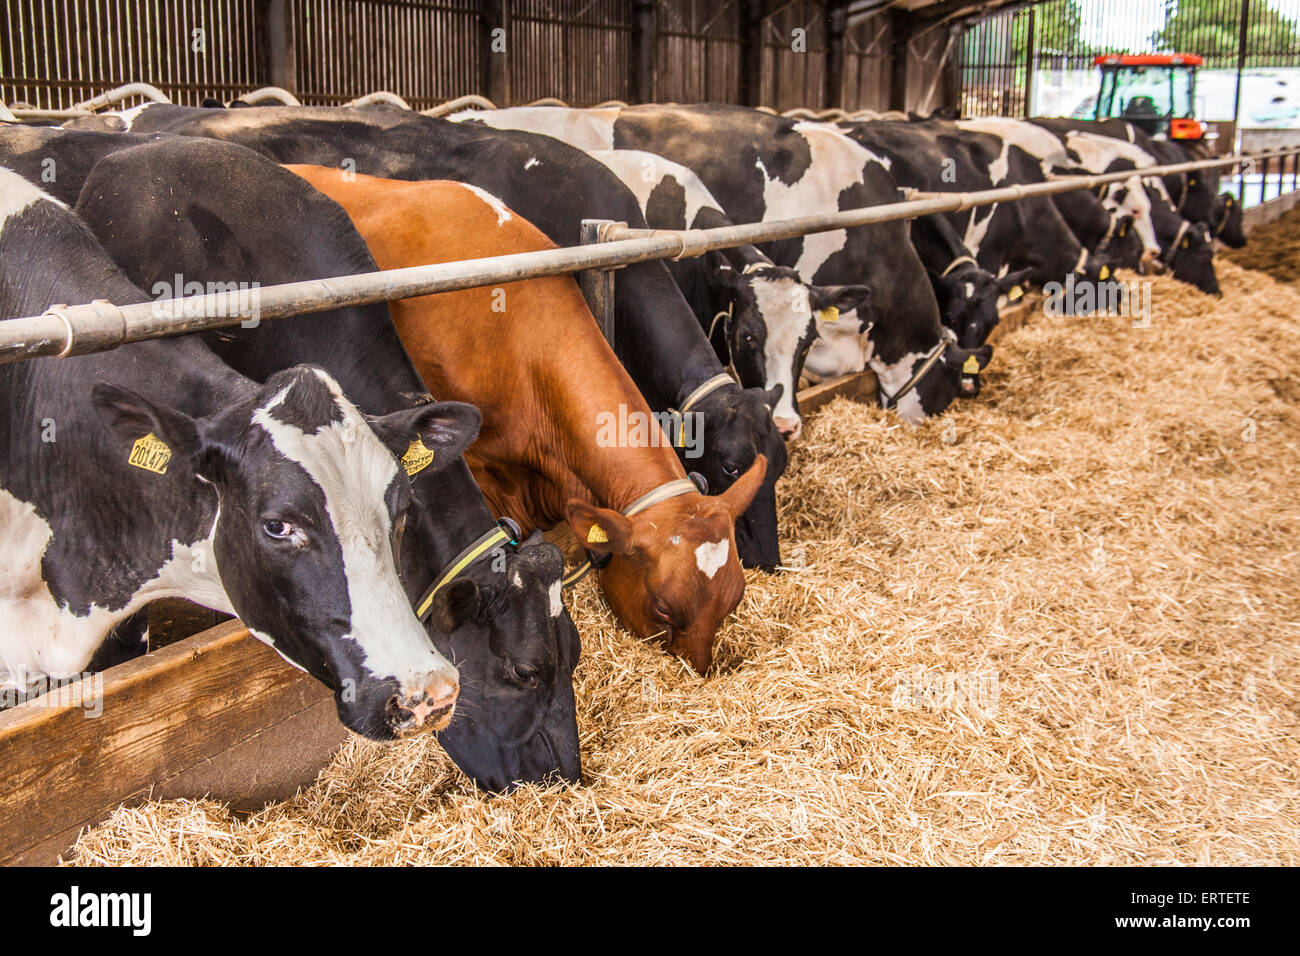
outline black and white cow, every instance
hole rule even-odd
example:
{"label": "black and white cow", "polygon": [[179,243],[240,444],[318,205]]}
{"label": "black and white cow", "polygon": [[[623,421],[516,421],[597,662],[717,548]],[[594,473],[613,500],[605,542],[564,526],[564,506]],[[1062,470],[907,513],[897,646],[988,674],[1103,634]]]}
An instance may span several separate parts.
{"label": "black and white cow", "polygon": [[[911,240],[927,271],[944,324],[956,333],[958,343],[967,348],[977,348],[985,342],[998,321],[999,305],[1010,298],[1019,299],[1030,270],[1025,268],[996,277],[981,266],[949,217],[929,214],[912,221]],[[938,142],[928,130],[910,123],[886,122],[860,125],[861,130],[851,137],[889,160],[892,179],[908,191],[930,188],[931,179],[937,169],[941,176],[944,157],[937,153]],[[851,124],[846,129],[851,135],[858,126]]]}
{"label": "black and white cow", "polygon": [[[132,130],[206,136],[241,143],[281,162],[336,166],[386,178],[414,180],[446,179],[475,185],[527,219],[559,245],[578,245],[583,218],[611,219],[645,227],[636,199],[615,175],[583,152],[549,138],[433,119],[392,108],[349,109],[272,107],[240,110],[194,109],[157,104],[143,108],[131,117]],[[615,286],[616,352],[654,411],[680,408],[699,387],[725,372],[704,332],[662,262],[647,262],[621,268]],[[736,525],[737,548],[745,565],[772,568],[780,563],[774,484],[789,462],[785,442],[773,422],[767,392],[730,383],[714,389],[692,404],[690,411],[701,415],[703,438],[700,457],[683,459],[687,469],[703,473],[713,494],[729,488],[762,453],[768,457],[766,481]]]}
{"label": "black and white cow", "polygon": [[[1216,238],[1235,249],[1244,246],[1247,240],[1243,227],[1241,205],[1238,198],[1226,192],[1219,193],[1220,174],[1218,169],[1203,169],[1182,173],[1167,173],[1161,177],[1166,192],[1179,215],[1190,222],[1202,222],[1208,225]],[[1156,140],[1124,120],[1110,119],[1099,122],[1065,119],[1041,119],[1034,122],[1061,135],[1069,131],[1089,133],[1120,140],[1135,146],[1160,165],[1177,164],[1204,158],[1199,148],[1168,140]],[[1147,165],[1135,162],[1135,166]]]}
{"label": "black and white cow", "polygon": [[[478,433],[478,410],[460,403],[434,403],[367,420],[324,370],[303,365],[285,369],[260,385],[230,370],[196,337],[131,344],[103,354],[27,360],[0,366],[0,521],[7,547],[0,559],[0,681],[23,692],[35,678],[61,679],[82,672],[109,629],[158,597],[177,596],[241,617],[254,635],[334,690],[340,719],[355,732],[380,740],[446,726],[459,691],[457,670],[431,646],[398,578],[392,539],[410,503],[410,484],[398,458],[417,438],[451,462]],[[56,303],[147,301],[147,296],[118,271],[85,226],[64,206],[9,170],[0,170],[0,317],[37,315]]]}
{"label": "black and white cow", "polygon": [[[1213,263],[1213,236],[1207,223],[1185,219],[1168,192],[1168,178],[1136,175],[1128,179],[1107,185],[1103,191],[1104,201],[1119,209],[1144,211],[1135,221],[1136,227],[1144,233],[1144,245],[1154,247],[1155,255],[1144,251],[1144,263],[1157,262],[1176,278],[1211,294],[1217,294],[1219,289]],[[1096,133],[1086,125],[1078,129],[1078,121],[1043,120],[1030,124],[1021,124],[1055,136],[1065,145],[1069,160],[1088,172],[1101,173],[1148,169],[1159,164],[1157,158],[1133,142]],[[1187,184],[1179,177],[1174,184],[1185,191]],[[1205,190],[1193,186],[1197,193]]]}
{"label": "black and white cow", "polygon": [[[137,284],[149,290],[179,274],[200,284],[256,280],[260,285],[374,271],[373,258],[341,208],[271,160],[242,147],[207,139],[169,137],[124,149],[101,161],[86,181],[76,209]],[[432,602],[429,633],[436,647],[459,666],[463,685],[454,719],[438,739],[460,768],[489,791],[556,776],[576,783],[580,768],[572,678],[580,647],[577,631],[559,595],[564,556],[538,536],[513,546],[500,546],[466,567]],[[377,303],[205,334],[210,346],[233,367],[260,382],[290,364],[308,362],[326,367],[356,402],[370,413],[386,413],[432,401],[396,335],[387,306]],[[435,577],[496,524],[463,459],[412,475],[412,505],[401,541],[400,568],[410,601],[417,602]]]}
{"label": "black and white cow", "polygon": [[[985,190],[1006,185],[1042,182],[1046,177],[1042,163],[1010,140],[965,121],[929,120],[911,123],[893,122],[856,123],[848,127],[850,136],[878,150],[909,151],[913,158],[907,165],[910,186],[936,192],[963,192]],[[1017,201],[945,214],[984,270],[997,275],[1025,269],[1028,280],[1040,286],[1072,274],[1090,282],[1109,277],[1110,267],[1091,254],[1077,239],[1048,196],[1033,196]]]}
{"label": "black and white cow", "polygon": [[[767,221],[899,200],[902,196],[888,171],[888,163],[824,124],[806,123],[740,107],[708,105],[675,107],[651,106],[543,114],[537,107],[472,114],[500,128],[520,125],[591,148],[640,149],[683,165],[697,175],[733,222]],[[910,242],[905,221],[806,236],[765,245],[763,249],[776,263],[794,269],[805,282],[818,285],[864,285],[871,289],[870,315],[844,310],[833,320],[821,322],[804,370],[810,378],[822,379],[871,367],[880,383],[880,400],[911,422],[943,411],[957,396],[975,394],[979,387],[978,369],[987,365],[992,349],[966,350],[955,344],[955,335],[943,327],[925,271]]]}
{"label": "black and white cow", "polygon": [[[765,388],[773,398],[773,419],[786,440],[798,438],[802,425],[795,394],[807,354],[817,335],[817,320],[842,312],[867,309],[871,291],[865,286],[824,287],[808,284],[792,269],[780,266],[751,244],[698,257],[669,261],[666,265],[701,323],[708,331],[722,361],[728,361],[742,386]],[[651,153],[635,150],[593,150],[588,153],[616,174],[635,195],[650,228],[675,230],[719,228],[734,225],[703,183],[688,168]]]}

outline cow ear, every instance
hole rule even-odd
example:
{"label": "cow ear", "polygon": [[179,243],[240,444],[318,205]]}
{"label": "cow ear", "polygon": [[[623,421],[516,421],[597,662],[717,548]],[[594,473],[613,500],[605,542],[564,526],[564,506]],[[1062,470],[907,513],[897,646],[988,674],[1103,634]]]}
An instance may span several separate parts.
{"label": "cow ear", "polygon": [[769,411],[775,408],[784,392],[784,384],[778,383],[772,388],[763,393],[763,401]]}
{"label": "cow ear", "polygon": [[479,587],[473,580],[466,578],[455,578],[435,594],[431,607],[432,621],[443,634],[449,633],[461,626],[479,610],[481,594]]}
{"label": "cow ear", "polygon": [[716,250],[712,250],[705,254],[705,261],[707,269],[714,274],[722,285],[729,290],[734,292],[737,286],[739,275],[724,255]]}
{"label": "cow ear", "polygon": [[999,290],[1005,294],[1018,287],[1022,287],[1026,283],[1032,268],[1025,268],[1008,274],[997,279]]}
{"label": "cow ear", "polygon": [[810,297],[818,311],[832,307],[841,313],[857,310],[861,311],[868,307],[872,292],[867,285],[839,285],[837,286],[814,286],[810,288]]}
{"label": "cow ear", "polygon": [[752,465],[728,488],[718,496],[727,506],[734,520],[746,511],[765,480],[767,471],[767,459],[765,455],[759,454]]}
{"label": "cow ear", "polygon": [[634,549],[632,541],[633,533],[633,523],[619,512],[593,505],[576,498],[569,500],[565,508],[566,521],[580,544],[588,550],[598,555],[631,553]]}
{"label": "cow ear", "polygon": [[[165,473],[166,462],[173,458],[192,459],[198,451],[200,443],[198,428],[194,420],[187,415],[166,405],[152,402],[131,390],[100,382],[92,390],[92,404],[123,449],[123,458],[148,469]],[[140,443],[151,434],[157,443]]]}
{"label": "cow ear", "polygon": [[395,456],[399,457],[410,476],[428,467],[439,469],[460,457],[477,436],[481,423],[481,415],[477,408],[465,403],[448,401],[430,403],[370,420],[373,430]]}

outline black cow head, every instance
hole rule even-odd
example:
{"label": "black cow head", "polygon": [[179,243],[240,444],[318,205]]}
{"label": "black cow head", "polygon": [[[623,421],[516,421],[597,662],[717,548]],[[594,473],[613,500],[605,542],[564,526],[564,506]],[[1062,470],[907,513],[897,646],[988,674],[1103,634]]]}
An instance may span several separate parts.
{"label": "black cow head", "polygon": [[1213,236],[1232,248],[1241,248],[1246,245],[1247,239],[1243,226],[1241,203],[1237,197],[1225,192],[1219,195],[1214,201],[1209,220]]}
{"label": "black cow head", "polygon": [[976,348],[983,344],[999,320],[998,308],[1004,295],[1017,300],[1023,295],[1023,286],[1031,270],[1022,269],[1001,278],[996,277],[972,263],[964,263],[946,275],[927,269],[931,284],[934,289],[943,324],[956,334],[958,344],[965,348]]}
{"label": "black cow head", "polygon": [[[989,364],[993,350],[991,345],[983,345],[975,349],[963,348],[950,339],[926,353],[910,353],[901,361],[876,369],[880,400],[884,406],[894,408],[902,419],[916,424],[928,417],[942,413],[957,397],[975,397],[981,390],[980,372]],[[931,363],[936,351],[941,348],[943,353]],[[929,368],[916,380],[928,362]]]}
{"label": "black cow head", "polygon": [[1206,294],[1220,295],[1220,290],[1213,262],[1213,237],[1209,227],[1202,223],[1192,223],[1176,238],[1175,245],[1166,253],[1170,271],[1174,278],[1193,285]]}
{"label": "black cow head", "polygon": [[780,392],[772,407],[772,418],[785,440],[798,438],[802,425],[795,394],[807,354],[818,334],[817,318],[869,308],[870,290],[864,286],[819,286],[806,284],[793,268],[764,264],[739,273],[723,262],[715,261],[716,274],[727,284],[732,308],[727,328],[727,345],[733,368],[741,385]]}
{"label": "black cow head", "polygon": [[393,543],[411,500],[410,481],[398,459],[422,442],[421,456],[432,469],[456,460],[477,433],[481,416],[471,405],[438,402],[368,421],[343,395],[337,383],[320,369],[300,366],[276,374],[248,397],[207,418],[196,419],[119,387],[100,383],[92,390],[94,403],[123,452],[155,466],[168,455],[158,479],[175,483],[178,495],[189,501],[209,487],[216,493],[215,521],[208,541],[201,544],[194,571],[202,581],[204,573],[255,636],[334,690],[340,720],[354,732],[381,741],[447,725],[459,690],[456,669],[432,647],[398,577]]}
{"label": "black cow head", "polygon": [[1099,259],[1108,264],[1114,269],[1124,268],[1138,270],[1142,263],[1144,248],[1140,234],[1134,227],[1134,216],[1125,214],[1116,214],[1115,223],[1109,236],[1096,251]]}
{"label": "black cow head", "polygon": [[766,391],[760,388],[738,388],[727,386],[707,394],[691,411],[701,413],[703,425],[702,455],[694,458],[684,456],[684,450],[678,449],[687,470],[701,473],[708,481],[708,494],[716,495],[731,487],[750,467],[760,454],[767,457],[766,477],[748,507],[736,521],[735,532],[737,550],[743,566],[773,570],[780,562],[775,493],[775,482],[784,472],[789,460],[786,445],[772,418],[772,409],[781,398],[782,386]]}
{"label": "black cow head", "polygon": [[463,693],[451,723],[437,735],[440,743],[462,770],[488,791],[506,790],[519,780],[538,781],[553,773],[570,782],[579,781],[580,765],[572,676],[580,654],[580,638],[560,594],[565,559],[559,549],[535,532],[516,547],[504,544],[475,562],[436,593],[431,609],[435,645],[458,666]]}

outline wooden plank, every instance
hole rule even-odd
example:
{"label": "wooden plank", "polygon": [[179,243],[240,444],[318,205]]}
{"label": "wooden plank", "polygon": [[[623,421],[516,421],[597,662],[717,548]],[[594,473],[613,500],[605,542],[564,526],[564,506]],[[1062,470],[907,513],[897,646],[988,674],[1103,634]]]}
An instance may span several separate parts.
{"label": "wooden plank", "polygon": [[838,377],[803,389],[796,394],[801,415],[806,416],[825,405],[837,397],[844,397],[852,401],[871,403],[876,401],[877,384],[875,375],[870,370]]}
{"label": "wooden plank", "polygon": [[1293,191],[1245,210],[1242,216],[1244,232],[1248,235],[1256,229],[1279,218],[1300,203],[1300,191]]}
{"label": "wooden plank", "polygon": [[988,336],[987,343],[994,344],[1002,337],[1018,329],[1026,323],[1032,315],[1038,312],[1044,298],[1041,292],[1033,291],[1028,293],[1017,303],[1003,308],[999,313],[999,321]]}
{"label": "wooden plank", "polygon": [[[254,809],[309,782],[348,735],[335,716],[332,695],[323,685],[285,663],[276,653],[251,637],[239,621],[232,621],[105,672],[97,718],[76,691],[65,694],[63,704],[42,705],[39,698],[0,714],[0,762],[7,774],[6,786],[0,794],[0,863],[50,863],[83,826],[100,821],[119,805],[138,802],[146,797],[212,797],[232,803],[238,809]],[[87,698],[93,696],[87,681],[82,681]]]}

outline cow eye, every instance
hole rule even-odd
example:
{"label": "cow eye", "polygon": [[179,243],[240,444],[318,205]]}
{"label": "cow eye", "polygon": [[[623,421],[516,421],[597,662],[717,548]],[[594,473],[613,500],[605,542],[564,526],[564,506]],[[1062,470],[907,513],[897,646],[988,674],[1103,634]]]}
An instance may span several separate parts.
{"label": "cow eye", "polygon": [[275,519],[271,519],[263,522],[263,529],[265,534],[269,537],[276,540],[289,540],[295,537],[298,531],[296,527],[290,523]]}
{"label": "cow eye", "polygon": [[538,669],[532,665],[520,662],[515,662],[508,668],[507,675],[509,680],[518,686],[525,687],[538,687],[540,680],[540,675]]}
{"label": "cow eye", "polygon": [[666,624],[671,623],[668,608],[660,599],[656,598],[652,602],[652,612],[657,619]]}

